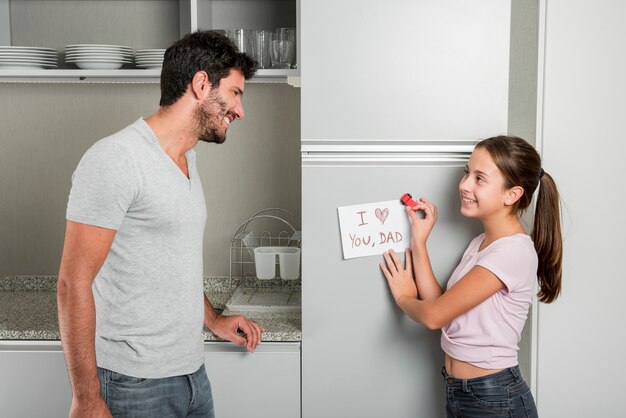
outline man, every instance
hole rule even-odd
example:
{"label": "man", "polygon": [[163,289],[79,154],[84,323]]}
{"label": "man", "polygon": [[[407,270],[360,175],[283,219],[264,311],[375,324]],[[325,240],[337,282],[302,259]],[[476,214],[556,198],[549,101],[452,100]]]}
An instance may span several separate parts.
{"label": "man", "polygon": [[242,102],[245,81],[256,72],[256,62],[238,50],[226,37],[213,32],[198,32],[188,35],[167,49],[162,70],[160,107],[156,113],[93,145],[82,158],[73,176],[67,211],[66,233],[58,280],[58,309],[60,330],[73,393],[70,417],[214,417],[210,385],[203,364],[202,323],[218,336],[254,351],[261,339],[263,328],[241,316],[223,316],[216,313],[203,291],[202,250],[206,208],[193,148],[200,141],[223,143],[230,122],[244,117]]}

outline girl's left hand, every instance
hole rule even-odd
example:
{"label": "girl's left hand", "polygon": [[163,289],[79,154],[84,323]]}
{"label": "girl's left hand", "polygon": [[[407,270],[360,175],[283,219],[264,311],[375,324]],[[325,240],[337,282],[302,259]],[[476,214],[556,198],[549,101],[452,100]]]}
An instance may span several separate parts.
{"label": "girl's left hand", "polygon": [[380,263],[380,267],[387,280],[389,286],[395,301],[399,304],[400,298],[407,297],[413,299],[417,299],[418,291],[414,279],[412,265],[412,256],[411,251],[408,247],[405,251],[405,267],[403,267],[400,259],[393,249],[391,249],[383,254],[386,263]]}

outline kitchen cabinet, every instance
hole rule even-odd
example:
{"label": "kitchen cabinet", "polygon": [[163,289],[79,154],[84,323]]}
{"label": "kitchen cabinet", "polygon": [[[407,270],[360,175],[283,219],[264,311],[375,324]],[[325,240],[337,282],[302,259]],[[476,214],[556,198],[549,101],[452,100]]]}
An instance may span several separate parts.
{"label": "kitchen cabinet", "polygon": [[45,417],[52,418],[67,418],[71,402],[71,390],[64,357],[60,342],[56,341],[49,342],[45,341],[1,341],[0,346],[0,413],[3,417],[20,418]]}
{"label": "kitchen cabinet", "polygon": [[[0,30],[0,45],[29,46],[55,48],[59,51],[59,69],[20,69],[0,68],[0,81],[23,82],[27,81],[64,82],[138,82],[159,83],[160,69],[87,70],[62,67],[72,66],[63,62],[62,52],[65,45],[87,43],[125,45],[136,49],[147,48],[165,48],[185,34],[196,30],[237,28],[260,29],[272,30],[277,27],[298,27],[300,0],[247,0],[239,1],[217,0],[132,0],[128,1],[102,0],[83,2],[79,0],[0,0],[0,22],[3,27],[10,25],[10,31]],[[286,82],[299,87],[300,69],[260,69],[252,80],[258,82]]]}
{"label": "kitchen cabinet", "polygon": [[248,353],[245,349],[229,343],[205,343],[205,367],[211,383],[216,415],[221,418],[259,417],[274,418],[292,418],[300,416],[300,342],[282,343],[265,342],[258,346],[254,353]]}
{"label": "kitchen cabinet", "polygon": [[[448,140],[484,138],[507,131],[509,74],[511,1],[475,1],[451,0],[443,2],[421,1],[378,1],[374,2],[317,0],[305,2],[302,11],[302,48],[305,52],[306,90],[302,92],[302,112],[301,135],[303,140],[337,141],[350,140]],[[319,30],[320,22],[333,30]],[[347,71],[338,72],[337,67]]]}
{"label": "kitchen cabinet", "polygon": [[[219,342],[205,343],[205,366],[211,383],[217,416],[221,418],[254,416],[258,417],[291,418],[300,416],[300,342],[262,343],[253,354],[231,343]],[[66,418],[71,404],[71,388],[60,341],[0,341],[0,415],[13,418],[45,417],[50,418]]]}

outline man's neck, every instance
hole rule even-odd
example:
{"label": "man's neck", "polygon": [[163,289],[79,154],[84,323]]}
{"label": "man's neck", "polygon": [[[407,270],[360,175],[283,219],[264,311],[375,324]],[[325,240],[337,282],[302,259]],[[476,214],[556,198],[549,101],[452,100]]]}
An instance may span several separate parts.
{"label": "man's neck", "polygon": [[184,158],[185,153],[196,145],[198,141],[197,137],[190,131],[190,124],[189,119],[190,110],[184,108],[184,105],[177,102],[173,105],[166,107],[161,107],[157,112],[145,119],[146,122],[155,134],[161,146],[164,150],[173,160],[177,162]]}

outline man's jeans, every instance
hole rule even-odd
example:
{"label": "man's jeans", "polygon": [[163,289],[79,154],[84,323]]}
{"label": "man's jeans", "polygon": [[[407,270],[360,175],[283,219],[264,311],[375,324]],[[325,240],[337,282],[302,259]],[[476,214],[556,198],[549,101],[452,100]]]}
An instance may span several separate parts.
{"label": "man's jeans", "polygon": [[199,370],[192,374],[158,379],[147,379],[128,376],[105,369],[98,368],[102,396],[108,407],[113,417],[134,418],[172,418],[191,417],[214,418],[214,410],[211,389],[204,365],[202,365]]}

